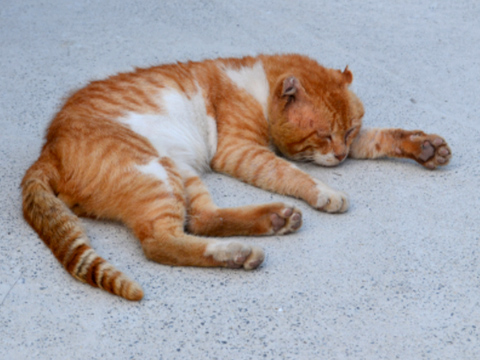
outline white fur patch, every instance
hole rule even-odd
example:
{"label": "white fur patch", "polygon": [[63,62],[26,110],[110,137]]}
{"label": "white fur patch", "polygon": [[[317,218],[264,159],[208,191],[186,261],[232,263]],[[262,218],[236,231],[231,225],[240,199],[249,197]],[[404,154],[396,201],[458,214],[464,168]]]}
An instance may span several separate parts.
{"label": "white fur patch", "polygon": [[318,196],[317,201],[316,208],[321,209],[328,212],[343,212],[347,210],[349,205],[348,199],[347,195],[342,192],[333,189],[328,186],[320,181],[315,179],[316,185],[318,192]]}
{"label": "white fur patch", "polygon": [[251,246],[243,243],[234,241],[218,242],[214,241],[207,246],[204,255],[206,257],[212,256],[217,261],[226,263],[228,267],[232,267],[237,268],[243,266],[244,269],[249,270],[256,268],[262,263],[265,257],[263,250],[255,246]]}
{"label": "white fur patch", "polygon": [[269,92],[269,86],[265,71],[261,62],[259,61],[252,67],[244,67],[237,69],[225,68],[225,73],[238,87],[243,89],[251,95],[261,104],[265,116],[267,119],[267,111]]}
{"label": "white fur patch", "polygon": [[334,166],[339,164],[340,162],[335,156],[333,153],[322,154],[320,153],[315,153],[313,158],[314,162],[320,165],[327,166]]}
{"label": "white fur patch", "polygon": [[207,114],[205,103],[200,89],[195,93],[188,96],[171,88],[161,91],[159,102],[164,111],[159,114],[143,114],[131,112],[118,120],[129,126],[132,130],[148,139],[157,151],[160,157],[170,157],[180,169],[187,169],[202,172],[208,170],[210,162],[216,152],[217,140],[216,121]]}
{"label": "white fur patch", "polygon": [[162,165],[158,162],[158,159],[152,159],[148,164],[144,165],[139,165],[138,164],[137,169],[143,173],[148,175],[152,175],[157,178],[163,181],[167,182],[168,180],[168,175],[166,171]]}
{"label": "white fur patch", "polygon": [[248,256],[251,250],[248,245],[233,241],[226,241],[222,242],[215,242],[211,243],[207,246],[205,251],[204,256],[212,256],[215,260],[220,261],[228,261],[233,259],[238,256]]}
{"label": "white fur patch", "polygon": [[137,169],[141,172],[147,175],[153,176],[158,179],[165,183],[165,184],[170,192],[172,191],[171,187],[168,180],[168,175],[164,167],[158,162],[160,160],[157,158],[155,158],[145,165],[137,165]]}

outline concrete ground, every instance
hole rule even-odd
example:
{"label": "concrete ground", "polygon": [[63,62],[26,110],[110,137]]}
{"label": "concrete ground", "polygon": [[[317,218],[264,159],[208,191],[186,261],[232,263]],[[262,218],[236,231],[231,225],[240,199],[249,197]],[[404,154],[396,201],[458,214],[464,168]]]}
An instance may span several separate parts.
{"label": "concrete ground", "polygon": [[[480,2],[471,0],[429,1],[334,1],[156,1],[73,1],[3,0],[0,7],[0,228],[0,359],[466,359],[477,359],[480,353],[479,200],[480,114]],[[348,64],[354,73],[354,88],[366,106],[365,126],[418,128],[445,136],[453,150],[453,159],[448,167],[430,172],[407,160],[349,161],[334,169],[301,164],[303,169],[350,195],[351,209],[343,216],[319,213],[300,201],[262,191],[222,175],[210,174],[205,178],[218,205],[229,206],[287,200],[302,209],[305,223],[300,232],[289,236],[246,239],[263,247],[268,255],[262,268],[252,272],[212,269],[176,268],[147,262],[137,241],[123,225],[109,222],[84,221],[95,250],[144,286],[145,300],[135,304],[77,282],[67,274],[22,217],[19,184],[25,170],[37,158],[47,124],[67,94],[91,80],[136,67],[174,61],[261,53],[296,52],[307,54],[329,67],[343,68]]]}

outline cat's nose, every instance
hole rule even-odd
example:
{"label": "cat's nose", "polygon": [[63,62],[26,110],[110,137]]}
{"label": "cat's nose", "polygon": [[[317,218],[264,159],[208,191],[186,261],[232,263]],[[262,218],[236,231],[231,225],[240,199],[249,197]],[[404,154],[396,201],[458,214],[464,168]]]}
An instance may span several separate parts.
{"label": "cat's nose", "polygon": [[336,154],[334,155],[336,159],[338,159],[340,161],[344,160],[346,156],[346,153],[342,153],[340,154]]}

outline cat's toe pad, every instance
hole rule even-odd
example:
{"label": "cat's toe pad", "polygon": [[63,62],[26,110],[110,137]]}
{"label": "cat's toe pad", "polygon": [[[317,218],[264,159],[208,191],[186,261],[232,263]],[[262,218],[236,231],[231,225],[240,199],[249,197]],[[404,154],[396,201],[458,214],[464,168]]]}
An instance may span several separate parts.
{"label": "cat's toe pad", "polygon": [[444,139],[437,135],[430,135],[422,133],[418,134],[410,135],[409,142],[412,144],[419,144],[417,150],[414,151],[414,156],[417,161],[428,169],[435,169],[436,167],[446,165],[450,161],[451,155],[451,151],[448,145]]}
{"label": "cat's toe pad", "polygon": [[421,147],[421,152],[419,156],[419,157],[422,161],[426,161],[432,157],[435,153],[435,149],[432,144],[428,141],[424,141],[424,142]]}
{"label": "cat's toe pad", "polygon": [[293,232],[297,230],[301,227],[302,223],[302,212],[294,207],[285,207],[278,211],[274,212],[270,215],[270,219],[272,224],[273,232],[279,235],[287,234]]}
{"label": "cat's toe pad", "polygon": [[[450,160],[451,156],[451,150],[442,138],[436,138],[432,143],[431,147],[433,147],[433,153],[431,157],[422,165],[430,169],[434,169],[438,166],[442,166],[447,164]],[[427,141],[424,142],[427,143]]]}
{"label": "cat's toe pad", "polygon": [[208,246],[205,255],[214,257],[212,258],[228,268],[243,268],[247,270],[251,270],[257,268],[263,261],[265,256],[263,250],[259,247],[238,242],[232,241],[226,242],[217,242]]}

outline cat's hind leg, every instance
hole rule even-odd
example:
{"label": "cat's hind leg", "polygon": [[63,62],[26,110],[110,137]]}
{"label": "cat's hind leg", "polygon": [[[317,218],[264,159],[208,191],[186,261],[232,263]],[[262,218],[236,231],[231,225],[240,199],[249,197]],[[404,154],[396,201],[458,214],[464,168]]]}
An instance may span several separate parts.
{"label": "cat's hind leg", "polygon": [[188,211],[187,226],[188,231],[197,235],[216,236],[261,235],[285,234],[293,232],[299,229],[302,224],[302,214],[297,208],[281,203],[245,206],[233,208],[220,208],[214,204],[206,187],[202,181],[198,176],[190,176],[185,181],[185,186],[187,197],[187,207]]}
{"label": "cat's hind leg", "polygon": [[185,233],[184,229],[186,218],[186,205],[185,188],[182,178],[173,162],[166,158],[162,158],[157,165],[153,166],[148,170],[157,169],[147,174],[139,172],[134,180],[144,190],[140,192],[133,192],[128,202],[124,203],[122,220],[130,226],[141,242],[145,254],[149,259],[163,264],[181,266],[218,267],[253,269],[259,266],[264,260],[263,250],[258,247],[233,241],[220,241],[213,239],[204,238]]}

